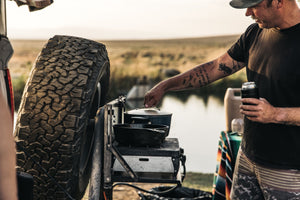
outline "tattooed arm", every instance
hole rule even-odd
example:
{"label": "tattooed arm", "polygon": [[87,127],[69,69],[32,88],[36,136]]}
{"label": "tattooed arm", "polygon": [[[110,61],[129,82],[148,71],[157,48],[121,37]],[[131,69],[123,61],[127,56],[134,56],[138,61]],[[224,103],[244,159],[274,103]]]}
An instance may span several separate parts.
{"label": "tattooed arm", "polygon": [[246,64],[233,60],[226,52],[225,54],[214,60],[210,62],[202,64],[197,66],[192,69],[178,75],[170,78],[159,83],[155,86],[145,95],[145,99],[144,103],[146,107],[151,107],[157,105],[163,96],[167,91],[174,91],[190,89],[199,88],[215,81],[221,78],[225,77],[234,73],[238,71],[243,68]]}

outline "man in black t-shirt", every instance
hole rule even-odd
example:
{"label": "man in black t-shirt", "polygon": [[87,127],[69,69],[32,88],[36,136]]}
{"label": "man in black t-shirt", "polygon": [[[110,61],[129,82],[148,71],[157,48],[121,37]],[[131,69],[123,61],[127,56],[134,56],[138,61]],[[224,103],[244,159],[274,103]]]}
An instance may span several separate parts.
{"label": "man in black t-shirt", "polygon": [[300,199],[300,95],[299,91],[300,83],[300,10],[295,0],[231,0],[230,5],[235,8],[246,8],[246,16],[250,16],[257,22],[248,27],[235,44],[223,55],[210,62],[202,64],[188,71],[159,83],[145,95],[145,106],[150,107],[156,105],[167,91],[171,91],[198,88],[234,73],[246,66],[248,81],[255,81],[258,87],[260,99],[247,98],[242,100],[243,104],[247,103],[253,105],[241,105],[241,113],[245,115],[245,123],[244,134],[236,166],[231,197],[235,199]]}

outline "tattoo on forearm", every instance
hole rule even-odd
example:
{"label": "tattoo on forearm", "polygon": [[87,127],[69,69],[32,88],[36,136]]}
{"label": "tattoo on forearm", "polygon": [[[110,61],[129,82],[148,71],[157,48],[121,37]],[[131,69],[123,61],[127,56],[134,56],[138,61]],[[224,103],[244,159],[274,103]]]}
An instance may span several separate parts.
{"label": "tattoo on forearm", "polygon": [[212,64],[212,62],[210,62],[195,68],[192,73],[188,76],[184,78],[182,84],[187,86],[186,87],[186,88],[190,88],[201,87],[206,85],[210,83],[209,75],[206,69],[207,66]]}
{"label": "tattoo on forearm", "polygon": [[198,74],[197,78],[199,86],[201,87],[206,85],[210,83],[209,75],[205,67],[213,64],[213,62],[210,62],[205,64],[201,66],[200,66],[197,68],[195,69],[197,70],[196,73],[197,74]]}
{"label": "tattoo on forearm", "polygon": [[220,63],[219,66],[219,71],[221,71],[225,74],[223,75],[228,75],[232,73],[232,69],[229,67],[225,65],[227,64]]}
{"label": "tattoo on forearm", "polygon": [[240,70],[242,67],[243,66],[239,65],[239,63],[234,61],[232,62],[233,66],[233,70],[236,71]]}
{"label": "tattoo on forearm", "polygon": [[225,63],[220,63],[219,66],[219,71],[221,71],[225,74],[223,75],[229,75],[241,69],[242,67],[243,66],[239,65],[239,63],[235,61],[233,61],[232,64],[232,68],[228,67]]}
{"label": "tattoo on forearm", "polygon": [[[214,64],[212,60],[211,62],[206,63],[198,66],[199,67],[194,68],[193,71],[192,71],[184,77],[182,83],[185,87],[186,88],[195,88],[204,86],[209,84],[210,83],[211,83],[209,71],[210,71],[210,65],[212,65]],[[232,74],[237,71],[241,69],[244,66],[241,66],[238,62],[234,61],[232,63],[232,68],[228,66],[224,63],[220,63],[219,66],[218,70],[224,73],[224,75],[228,75]]]}

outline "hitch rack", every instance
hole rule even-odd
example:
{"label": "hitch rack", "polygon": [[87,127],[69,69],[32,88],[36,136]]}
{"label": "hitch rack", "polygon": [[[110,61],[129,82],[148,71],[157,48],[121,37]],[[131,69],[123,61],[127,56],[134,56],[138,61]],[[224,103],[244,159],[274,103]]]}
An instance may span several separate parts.
{"label": "hitch rack", "polygon": [[[113,138],[113,125],[119,123],[123,123],[124,119],[123,113],[125,112],[125,97],[122,96],[112,101],[98,109],[95,119],[95,132],[94,147],[92,159],[92,169],[90,181],[89,196],[89,200],[112,200],[113,188],[113,182],[131,182],[154,183],[175,183],[180,186],[185,176],[185,162],[186,158],[183,154],[183,149],[179,148],[178,141],[176,138],[168,138],[166,147],[161,150],[157,150],[165,156],[172,154],[172,163],[178,167],[178,170],[174,170],[174,174],[170,175],[166,178],[160,179],[146,177],[142,177],[132,169],[122,154],[124,150],[128,152],[132,151],[132,148],[120,147],[115,146]],[[113,163],[118,162],[124,168],[124,172],[116,176],[113,174]],[[183,168],[183,173],[180,172],[180,160]],[[141,155],[141,149],[138,149]]]}

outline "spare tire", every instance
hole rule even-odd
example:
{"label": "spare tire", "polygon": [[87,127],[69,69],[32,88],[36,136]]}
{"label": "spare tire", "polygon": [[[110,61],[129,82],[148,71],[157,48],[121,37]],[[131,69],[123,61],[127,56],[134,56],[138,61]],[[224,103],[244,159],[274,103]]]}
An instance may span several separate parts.
{"label": "spare tire", "polygon": [[97,42],[81,38],[69,36],[55,36],[50,39],[42,50],[36,61],[24,90],[22,101],[19,109],[15,132],[15,137],[17,148],[17,165],[18,171],[22,171],[31,174],[34,178],[34,199],[82,199],[89,181],[91,166],[91,154],[93,146],[94,130],[94,118],[99,107],[105,104],[105,97],[108,91],[110,71],[110,65],[105,46]]}

